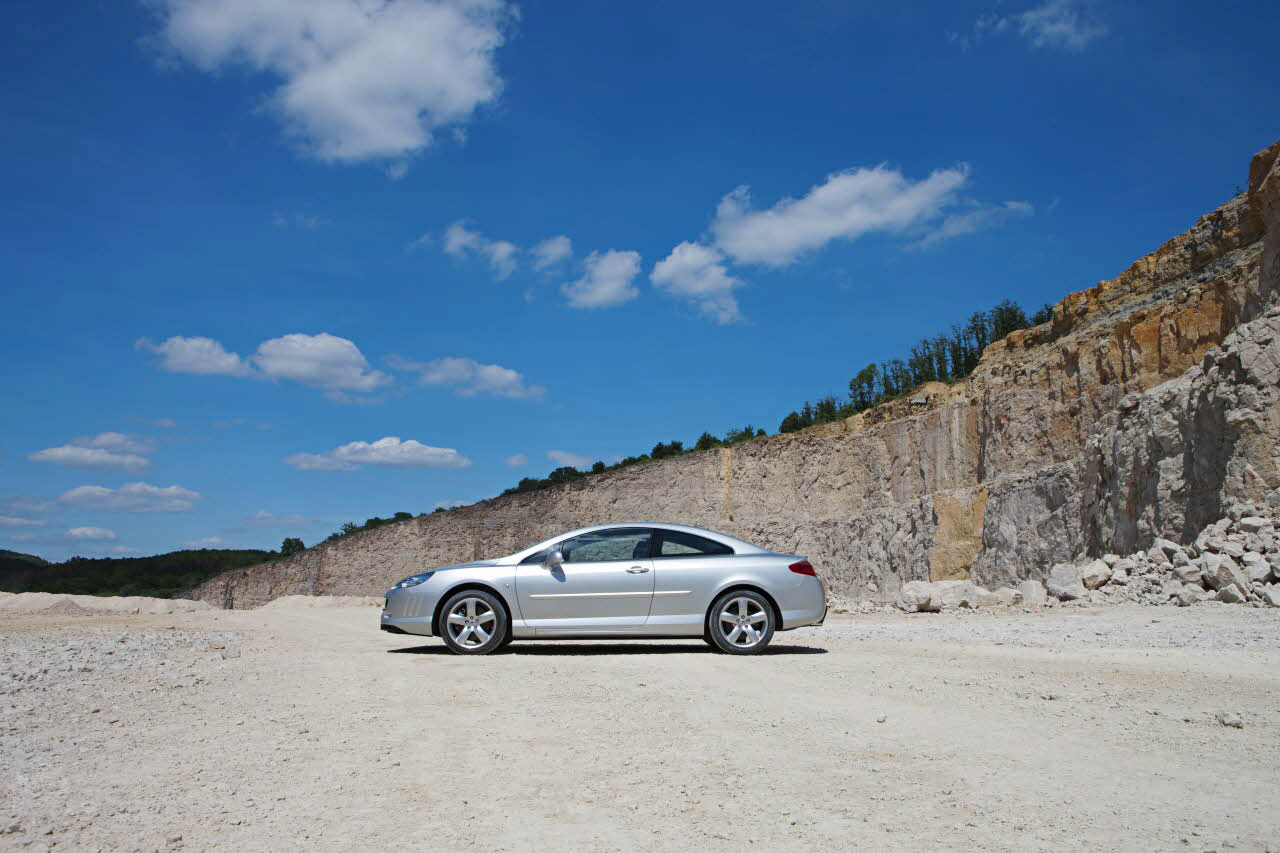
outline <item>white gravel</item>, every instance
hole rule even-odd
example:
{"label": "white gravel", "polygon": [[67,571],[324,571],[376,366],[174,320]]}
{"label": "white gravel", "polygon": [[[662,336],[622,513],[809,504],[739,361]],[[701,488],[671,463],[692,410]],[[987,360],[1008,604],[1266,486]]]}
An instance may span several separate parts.
{"label": "white gravel", "polygon": [[835,617],[824,628],[779,634],[773,655],[744,659],[711,654],[701,642],[515,643],[509,653],[473,660],[446,655],[438,641],[379,634],[371,607],[278,608],[155,615],[63,615],[5,610],[0,620],[0,850],[429,849],[444,845],[516,850],[970,849],[990,850],[1263,850],[1280,836],[1275,796],[1280,758],[1280,611],[1200,604],[1191,608],[1097,607]]}

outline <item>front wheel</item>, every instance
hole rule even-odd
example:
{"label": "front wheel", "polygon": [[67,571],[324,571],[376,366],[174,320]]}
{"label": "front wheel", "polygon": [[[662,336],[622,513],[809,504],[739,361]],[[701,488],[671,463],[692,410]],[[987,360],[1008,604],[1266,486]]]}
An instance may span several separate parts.
{"label": "front wheel", "polygon": [[454,653],[471,655],[491,653],[503,645],[509,629],[506,613],[502,605],[494,595],[483,590],[469,589],[461,591],[450,597],[444,607],[441,622],[441,636],[446,646]]}
{"label": "front wheel", "polygon": [[708,628],[711,644],[721,651],[732,654],[758,654],[766,648],[771,640],[775,630],[773,609],[768,600],[761,594],[747,590],[730,591],[717,599],[711,609]]}

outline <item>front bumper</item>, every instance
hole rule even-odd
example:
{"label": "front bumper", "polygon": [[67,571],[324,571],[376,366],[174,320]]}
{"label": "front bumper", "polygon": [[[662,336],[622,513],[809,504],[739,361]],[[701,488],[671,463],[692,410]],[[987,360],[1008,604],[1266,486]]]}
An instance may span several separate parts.
{"label": "front bumper", "polygon": [[431,615],[397,618],[385,608],[380,615],[380,630],[391,633],[412,634],[424,636],[432,636]]}
{"label": "front bumper", "polygon": [[392,633],[397,633],[432,636],[431,624],[434,611],[439,595],[431,593],[420,586],[391,590],[387,592],[380,618],[380,629]]}

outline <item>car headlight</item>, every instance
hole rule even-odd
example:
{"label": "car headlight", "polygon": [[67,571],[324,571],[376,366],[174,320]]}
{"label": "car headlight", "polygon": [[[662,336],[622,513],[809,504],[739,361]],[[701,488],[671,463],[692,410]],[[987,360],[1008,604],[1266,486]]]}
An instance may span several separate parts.
{"label": "car headlight", "polygon": [[401,580],[394,585],[392,589],[400,589],[415,586],[422,583],[430,578],[434,573],[434,571],[428,571],[409,576]]}

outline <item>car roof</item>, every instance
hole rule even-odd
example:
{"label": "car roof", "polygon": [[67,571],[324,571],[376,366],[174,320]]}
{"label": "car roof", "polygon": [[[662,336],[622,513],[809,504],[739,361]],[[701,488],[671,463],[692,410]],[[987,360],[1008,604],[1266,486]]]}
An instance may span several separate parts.
{"label": "car roof", "polygon": [[736,553],[772,553],[766,549],[741,539],[714,531],[687,525],[666,522],[630,521],[599,524],[571,530],[548,538],[513,555],[523,557],[536,552],[549,544],[586,533],[604,530],[624,528],[652,528],[684,532],[710,539],[732,547]]}

